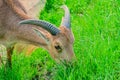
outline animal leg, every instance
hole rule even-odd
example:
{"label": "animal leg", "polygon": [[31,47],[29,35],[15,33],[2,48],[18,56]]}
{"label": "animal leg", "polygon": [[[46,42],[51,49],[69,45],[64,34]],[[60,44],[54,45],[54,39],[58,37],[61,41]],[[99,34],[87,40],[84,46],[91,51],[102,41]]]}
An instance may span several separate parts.
{"label": "animal leg", "polygon": [[12,57],[13,47],[11,48],[12,47],[8,48],[7,49],[7,64],[5,64],[9,67],[13,66],[12,65],[12,62],[11,61]]}
{"label": "animal leg", "polygon": [[7,60],[7,55],[6,48],[2,45],[0,45],[0,67],[3,65],[5,65]]}

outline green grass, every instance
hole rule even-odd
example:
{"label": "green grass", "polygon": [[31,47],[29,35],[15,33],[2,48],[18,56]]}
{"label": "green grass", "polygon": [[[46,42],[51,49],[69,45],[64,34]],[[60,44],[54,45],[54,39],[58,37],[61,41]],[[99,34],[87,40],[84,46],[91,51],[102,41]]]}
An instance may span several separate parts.
{"label": "green grass", "polygon": [[0,71],[0,80],[34,80],[38,78],[40,79],[38,80],[120,80],[120,0],[65,0],[46,0],[48,1],[46,4],[45,8],[41,13],[39,18],[50,22],[57,25],[58,26],[60,25],[61,19],[64,14],[64,11],[59,7],[63,4],[65,4],[70,8],[71,16],[71,20],[72,30],[74,34],[75,38],[74,48],[75,54],[77,58],[77,61],[73,61],[72,63],[66,63],[58,64],[54,62],[54,61],[46,51],[42,49],[38,49],[34,51],[32,55],[26,58],[23,54],[19,55],[14,54],[12,60],[12,70],[11,70],[7,68],[6,72],[5,73],[4,66]]}

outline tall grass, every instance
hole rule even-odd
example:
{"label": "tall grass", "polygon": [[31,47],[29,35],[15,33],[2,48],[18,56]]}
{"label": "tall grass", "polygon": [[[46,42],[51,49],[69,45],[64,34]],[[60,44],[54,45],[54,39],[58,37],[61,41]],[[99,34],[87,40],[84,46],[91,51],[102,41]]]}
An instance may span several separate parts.
{"label": "tall grass", "polygon": [[42,80],[120,80],[120,1],[118,0],[47,0],[47,1],[46,5],[44,9],[41,13],[39,17],[41,19],[46,20],[58,26],[60,25],[61,19],[64,14],[64,11],[59,7],[64,4],[65,4],[70,8],[71,16],[71,22],[72,30],[75,36],[74,51],[78,61],[74,61],[70,63],[57,64],[54,61],[46,51],[42,49],[36,49],[32,55],[27,57],[23,54],[19,55],[14,54],[13,56],[12,63],[12,70],[8,69],[5,73],[4,68],[0,69],[0,80],[33,80],[37,79]]}

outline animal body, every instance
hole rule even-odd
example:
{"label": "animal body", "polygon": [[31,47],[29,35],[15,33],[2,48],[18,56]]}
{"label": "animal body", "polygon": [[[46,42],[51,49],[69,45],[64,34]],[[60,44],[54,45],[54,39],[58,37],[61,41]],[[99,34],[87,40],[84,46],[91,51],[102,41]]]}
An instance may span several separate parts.
{"label": "animal body", "polygon": [[72,59],[75,55],[74,56],[73,45],[74,39],[73,34],[71,29],[70,14],[68,7],[65,5],[61,7],[65,10],[65,15],[62,19],[60,27],[58,28],[54,25],[46,21],[42,20],[38,20],[28,16],[27,13],[24,8],[22,4],[17,0],[1,0],[0,3],[0,44],[3,44],[7,49],[7,57],[9,65],[11,65],[11,55],[13,50],[13,46],[17,43],[22,43],[35,45],[36,46],[45,48],[50,54],[52,58],[58,61],[60,60],[64,60],[68,61]]}

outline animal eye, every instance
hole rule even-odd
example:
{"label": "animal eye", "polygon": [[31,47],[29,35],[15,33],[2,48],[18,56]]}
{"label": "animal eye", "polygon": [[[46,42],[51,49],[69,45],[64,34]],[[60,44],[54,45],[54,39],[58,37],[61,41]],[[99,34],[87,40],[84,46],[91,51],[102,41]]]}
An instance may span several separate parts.
{"label": "animal eye", "polygon": [[58,52],[62,52],[62,48],[58,45],[56,46],[55,47],[55,48]]}

